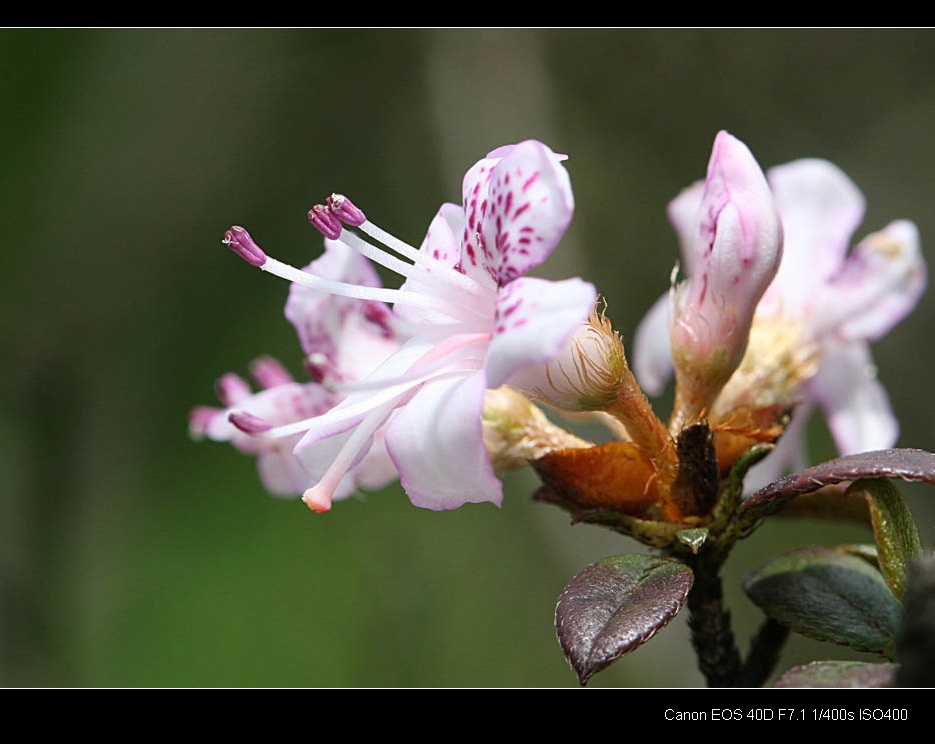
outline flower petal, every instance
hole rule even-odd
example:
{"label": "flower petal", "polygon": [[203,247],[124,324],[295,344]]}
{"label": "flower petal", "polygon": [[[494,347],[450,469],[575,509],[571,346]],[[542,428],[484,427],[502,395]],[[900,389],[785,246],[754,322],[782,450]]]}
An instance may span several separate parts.
{"label": "flower petal", "polygon": [[571,221],[574,203],[569,177],[558,156],[542,143],[533,139],[514,145],[503,158],[488,158],[480,161],[466,174],[463,185],[463,201],[466,220],[462,240],[462,266],[472,276],[487,275],[501,286],[522,275],[545,260],[555,248]]}
{"label": "flower petal", "polygon": [[764,303],[783,303],[785,313],[792,307],[807,312],[816,287],[837,273],[847,251],[851,237],[862,221],[865,209],[864,197],[854,183],[835,164],[819,159],[804,159],[771,168],[766,174],[782,219],[784,238],[784,256],[777,276],[764,298]]}
{"label": "flower petal", "polygon": [[661,395],[673,374],[673,365],[670,340],[670,328],[672,313],[672,299],[670,293],[666,293],[656,301],[640,322],[635,333],[633,347],[632,369],[640,385],[647,394],[653,396]]}
{"label": "flower petal", "polygon": [[487,384],[482,371],[464,378],[434,381],[425,385],[391,421],[386,434],[387,449],[399,473],[402,484],[413,505],[434,510],[453,509],[468,503],[491,502],[499,506],[502,501],[502,485],[494,473],[483,440],[482,411]]}
{"label": "flower petal", "polygon": [[293,497],[299,495],[312,484],[312,480],[299,461],[293,456],[290,445],[283,440],[280,446],[259,454],[257,461],[257,468],[261,482],[266,490],[272,495],[282,497]]}
{"label": "flower petal", "polygon": [[682,190],[669,204],[667,208],[667,213],[670,223],[675,230],[679,239],[682,262],[681,270],[688,276],[693,275],[697,269],[696,262],[697,256],[693,246],[697,238],[698,216],[704,191],[704,181],[698,181]]}
{"label": "flower petal", "polygon": [[559,355],[580,325],[586,321],[597,299],[597,292],[593,285],[577,278],[556,282],[524,276],[504,286],[499,293],[492,337],[486,359],[486,370],[489,387],[495,388],[507,382],[511,376],[528,366],[547,362]]}
{"label": "flower petal", "polygon": [[[462,232],[464,223],[463,210],[455,204],[443,204],[433,219],[420,249],[421,253],[430,256],[450,268],[458,268],[461,260],[461,248],[458,238]],[[449,297],[458,292],[458,288],[447,285],[445,277],[439,275],[435,267],[430,265],[416,264],[413,272],[400,287],[402,291],[419,293],[427,295],[441,295]],[[394,306],[394,315],[411,323],[427,324],[437,324],[450,321],[449,316],[430,308],[407,306],[404,302]],[[492,290],[478,291],[479,297],[475,298],[463,293],[453,295],[463,303],[470,305],[481,302],[494,294]]]}
{"label": "flower petal", "polygon": [[816,313],[814,331],[819,336],[823,329],[832,330],[843,338],[878,340],[911,312],[919,300],[927,285],[927,268],[921,253],[918,230],[912,222],[896,221],[887,226],[884,230],[869,236],[856,246],[839,273],[831,278],[821,299],[821,307]]}
{"label": "flower petal", "polygon": [[[389,308],[378,302],[335,296],[301,285],[292,283],[285,309],[285,315],[295,328],[304,352],[309,355],[314,366],[326,379],[359,379],[399,345],[388,324]],[[324,240],[325,252],[303,270],[321,277],[363,286],[381,287],[380,279],[371,263],[353,249],[339,240]]]}
{"label": "flower petal", "polygon": [[892,411],[887,393],[877,378],[868,345],[860,342],[835,343],[830,341],[825,343],[819,371],[809,383],[809,388],[823,409],[831,432],[839,451],[843,455],[888,448],[894,445],[898,436],[898,424]]}

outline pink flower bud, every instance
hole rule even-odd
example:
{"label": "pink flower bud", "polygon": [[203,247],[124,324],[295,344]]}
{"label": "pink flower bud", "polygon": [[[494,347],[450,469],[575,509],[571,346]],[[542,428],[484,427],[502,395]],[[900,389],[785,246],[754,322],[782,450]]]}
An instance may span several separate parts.
{"label": "pink flower bud", "polygon": [[766,178],[750,151],[744,144],[723,130],[716,137],[703,190],[696,187],[685,191],[670,204],[669,215],[683,241],[682,250],[691,276],[673,289],[674,314],[670,337],[678,387],[676,409],[683,423],[690,423],[703,415],[742,360],[747,344],[751,324],[758,302],[778,270],[782,253],[782,226]]}

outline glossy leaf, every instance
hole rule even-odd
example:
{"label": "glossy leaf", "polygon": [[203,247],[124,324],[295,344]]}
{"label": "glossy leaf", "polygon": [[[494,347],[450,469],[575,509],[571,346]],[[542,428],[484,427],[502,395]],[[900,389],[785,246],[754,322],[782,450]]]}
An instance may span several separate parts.
{"label": "glossy leaf", "polygon": [[605,668],[622,655],[640,646],[666,625],[683,606],[693,582],[693,574],[687,566],[676,560],[644,555],[627,555],[603,559],[587,567],[568,584],[558,601],[555,620],[559,641],[582,686],[597,672]]}
{"label": "glossy leaf", "polygon": [[880,653],[892,658],[897,634],[902,620],[902,606],[889,589],[880,572],[863,558],[846,551],[816,547],[797,550],[778,556],[766,566],[744,578],[743,588],[752,601],[771,618],[789,626],[793,631],[819,640],[837,643],[859,650]]}
{"label": "glossy leaf", "polygon": [[893,663],[875,663],[851,661],[817,661],[790,669],[775,681],[772,686],[779,688],[884,688],[893,687],[897,666]]}
{"label": "glossy leaf", "polygon": [[814,492],[828,485],[866,478],[890,478],[931,483],[935,485],[935,454],[921,449],[888,449],[851,455],[834,459],[781,478],[756,492],[743,501],[738,512],[739,519],[748,524],[776,512],[790,500],[797,496]]}

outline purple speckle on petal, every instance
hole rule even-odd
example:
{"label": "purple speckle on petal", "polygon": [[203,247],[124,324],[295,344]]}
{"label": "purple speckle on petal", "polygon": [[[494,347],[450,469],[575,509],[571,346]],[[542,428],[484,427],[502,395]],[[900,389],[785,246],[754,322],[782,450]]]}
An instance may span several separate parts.
{"label": "purple speckle on petal", "polygon": [[511,305],[505,308],[502,314],[505,318],[511,315],[522,305],[522,300],[518,299]]}
{"label": "purple speckle on petal", "polygon": [[541,173],[537,171],[525,181],[522,187],[522,189],[525,193],[538,179]]}
{"label": "purple speckle on petal", "polygon": [[529,202],[525,202],[525,203],[517,208],[513,215],[513,219],[515,220],[527,210],[531,207]]}

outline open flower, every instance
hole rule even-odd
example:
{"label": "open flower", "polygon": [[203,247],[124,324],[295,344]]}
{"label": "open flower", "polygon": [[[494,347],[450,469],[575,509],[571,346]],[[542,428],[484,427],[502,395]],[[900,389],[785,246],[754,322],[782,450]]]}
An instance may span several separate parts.
{"label": "open flower", "polygon": [[251,366],[252,373],[261,390],[254,393],[247,381],[232,372],[219,378],[216,388],[218,396],[224,407],[198,406],[191,411],[188,424],[191,435],[196,438],[206,437],[215,441],[229,441],[241,452],[256,456],[257,467],[262,484],[271,494],[282,497],[299,495],[311,485],[309,476],[291,452],[298,439],[296,435],[271,438],[255,436],[276,426],[291,423],[325,411],[335,404],[335,397],[318,383],[297,383],[279,361],[268,356],[255,361]]}
{"label": "open flower", "polygon": [[[261,482],[271,494],[284,497],[300,495],[315,483],[292,451],[303,432],[287,430],[297,422],[325,413],[340,401],[341,395],[319,383],[357,380],[367,375],[380,361],[399,348],[400,342],[386,322],[387,308],[381,303],[359,301],[323,293],[295,283],[291,288],[284,312],[296,329],[312,381],[298,383],[278,360],[265,356],[251,364],[251,373],[261,390],[253,392],[248,382],[232,372],[219,379],[216,388],[223,407],[197,406],[188,417],[191,436],[231,442],[240,452],[255,456]],[[354,281],[366,286],[379,286],[379,279],[369,262],[343,244],[325,240],[325,253],[302,271],[331,281]],[[335,490],[335,498],[347,497],[359,488],[374,489],[384,486],[397,475],[379,436],[368,456],[349,471]]]}
{"label": "open flower", "polygon": [[[864,238],[849,252],[850,239],[864,218],[865,202],[859,190],[839,168],[824,160],[804,159],[770,169],[767,175],[782,217],[786,235],[786,253],[780,271],[762,300],[755,323],[766,327],[779,325],[799,330],[798,348],[812,348],[816,361],[813,374],[805,379],[797,392],[802,404],[795,415],[803,421],[815,406],[823,412],[836,445],[842,455],[893,447],[898,437],[898,425],[870,355],[870,342],[880,339],[912,311],[927,285],[927,270],[921,251],[918,232],[913,222],[899,220]],[[789,468],[806,464],[802,435],[784,436],[777,450],[759,466],[758,478],[769,479]]]}
{"label": "open flower", "polygon": [[[877,379],[868,344],[884,335],[913,309],[926,286],[926,270],[915,225],[901,220],[864,239],[848,254],[851,238],[864,216],[864,200],[859,190],[836,166],[824,160],[806,159],[769,169],[766,176],[783,226],[783,252],[780,267],[757,305],[749,331],[749,343],[739,367],[720,392],[709,413],[711,420],[729,418],[731,410],[797,407],[794,418],[773,453],[752,471],[749,482],[767,482],[788,468],[805,465],[803,434],[808,413],[817,406],[823,411],[841,455],[893,446],[899,433],[885,390]],[[661,392],[672,371],[672,355],[657,339],[666,322],[665,303],[659,302],[637,330],[635,370],[644,388],[653,395]],[[686,255],[686,264],[691,272],[694,262]],[[747,308],[749,298],[738,299]]]}
{"label": "open flower", "polygon": [[[406,278],[399,290],[348,280],[335,282],[302,272],[267,256],[242,228],[231,229],[225,238],[229,246],[251,264],[313,290],[358,300],[390,303],[393,314],[380,317],[388,329],[406,340],[359,383],[335,381],[331,386],[346,396],[326,413],[260,435],[273,437],[304,433],[294,451],[315,484],[302,496],[313,511],[327,511],[344,477],[366,457],[380,432],[405,489],[414,505],[435,509],[455,508],[467,502],[502,502],[502,489],[484,443],[482,416],[486,390],[496,388],[530,365],[545,363],[558,355],[597,301],[595,287],[577,278],[556,282],[523,276],[544,261],[559,242],[572,217],[573,201],[569,179],[559,156],[535,140],[495,150],[469,170],[463,181],[462,205],[442,205],[420,249],[416,250],[377,227],[346,197],[335,195],[309,212],[309,220],[325,235]],[[363,239],[357,231],[385,246],[386,251]]]}

